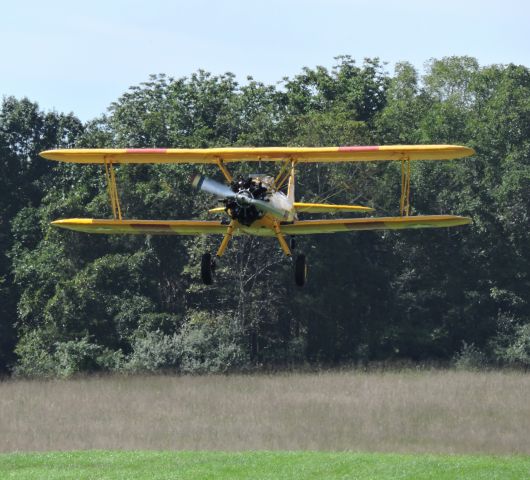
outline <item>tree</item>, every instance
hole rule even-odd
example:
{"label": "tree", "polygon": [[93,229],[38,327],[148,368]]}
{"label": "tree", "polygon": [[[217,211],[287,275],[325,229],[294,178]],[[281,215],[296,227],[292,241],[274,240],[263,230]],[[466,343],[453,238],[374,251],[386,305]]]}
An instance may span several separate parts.
{"label": "tree", "polygon": [[[12,222],[19,211],[25,208],[33,209],[39,206],[45,191],[49,184],[54,165],[38,160],[38,152],[49,148],[72,146],[75,139],[82,131],[82,124],[72,115],[64,115],[53,112],[45,114],[39,110],[38,105],[26,99],[18,100],[12,97],[3,98],[0,113],[0,167],[2,171],[0,178],[0,363],[0,372],[4,372],[14,360],[13,351],[16,339],[16,332],[14,326],[16,319],[16,304],[19,293],[13,282],[11,261],[8,254],[13,244]],[[35,215],[29,214],[25,215],[26,223],[23,241],[34,246],[39,240],[35,236],[35,227],[26,224],[36,219]]]}
{"label": "tree", "polygon": [[[128,91],[112,104],[107,115],[82,125],[72,115],[44,114],[28,100],[5,99],[0,118],[0,157],[6,175],[0,179],[0,247],[5,254],[0,260],[0,361],[3,368],[14,362],[13,349],[17,342],[19,373],[66,375],[78,370],[176,368],[188,371],[222,370],[223,361],[233,367],[292,364],[298,362],[334,363],[400,359],[448,361],[463,355],[463,344],[493,360],[526,364],[527,336],[530,319],[530,249],[527,239],[530,199],[530,73],[526,67],[512,65],[480,67],[475,59],[460,56],[431,60],[423,77],[407,62],[400,63],[391,77],[378,59],[366,59],[361,66],[345,55],[331,68],[306,68],[276,87],[250,79],[241,86],[231,73],[216,76],[202,70],[179,80],[159,74]],[[218,282],[211,288],[198,284],[200,255],[217,250],[220,238],[116,236],[82,235],[50,228],[51,219],[74,216],[109,217],[106,185],[100,166],[57,164],[36,159],[39,150],[58,146],[109,147],[182,147],[377,144],[382,143],[460,143],[476,148],[475,158],[454,162],[414,162],[412,174],[412,214],[452,213],[472,216],[474,224],[458,229],[318,235],[297,239],[299,250],[309,254],[309,284],[302,290],[292,284],[292,265],[283,258],[275,239],[235,237],[217,269]],[[196,171],[219,177],[213,167],[190,165],[124,165],[116,168],[120,198],[127,218],[207,218],[212,199],[194,192],[188,180]],[[392,162],[335,165],[319,164],[300,166],[297,171],[297,200],[365,204],[376,208],[378,215],[399,215],[400,165]],[[258,164],[230,164],[234,176],[255,173]],[[259,173],[274,173],[275,166],[264,162]],[[35,363],[44,367],[32,373]]]}

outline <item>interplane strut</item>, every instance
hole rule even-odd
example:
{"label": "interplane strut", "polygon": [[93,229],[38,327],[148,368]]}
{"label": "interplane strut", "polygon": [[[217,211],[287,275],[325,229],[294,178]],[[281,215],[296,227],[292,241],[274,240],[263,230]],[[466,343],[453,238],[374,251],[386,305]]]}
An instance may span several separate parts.
{"label": "interplane strut", "polygon": [[401,160],[401,186],[400,209],[400,215],[403,217],[409,216],[410,212],[410,188],[411,172],[410,157],[403,157]]}
{"label": "interplane strut", "polygon": [[107,181],[107,185],[114,219],[122,220],[122,215],[117,188],[115,174],[112,161],[110,157],[106,156],[105,155],[104,160],[105,172]]}

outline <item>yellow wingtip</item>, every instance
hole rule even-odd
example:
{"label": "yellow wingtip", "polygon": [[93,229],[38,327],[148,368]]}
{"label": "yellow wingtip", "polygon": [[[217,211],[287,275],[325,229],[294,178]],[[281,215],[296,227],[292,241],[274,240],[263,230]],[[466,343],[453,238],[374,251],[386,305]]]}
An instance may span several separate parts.
{"label": "yellow wingtip", "polygon": [[58,226],[77,224],[89,224],[93,223],[93,219],[89,218],[69,218],[67,219],[61,219],[55,220],[51,222],[50,221],[51,225]]}
{"label": "yellow wingtip", "polygon": [[46,159],[52,159],[51,156],[53,154],[54,150],[47,150],[39,153],[39,157],[40,156]]}
{"label": "yellow wingtip", "polygon": [[39,153],[39,157],[40,156],[48,160],[59,161],[64,161],[65,157],[69,156],[68,155],[69,150],[51,149],[50,150],[46,150]]}
{"label": "yellow wingtip", "polygon": [[464,157],[472,156],[476,155],[476,151],[473,148],[469,147],[462,147],[465,154]]}

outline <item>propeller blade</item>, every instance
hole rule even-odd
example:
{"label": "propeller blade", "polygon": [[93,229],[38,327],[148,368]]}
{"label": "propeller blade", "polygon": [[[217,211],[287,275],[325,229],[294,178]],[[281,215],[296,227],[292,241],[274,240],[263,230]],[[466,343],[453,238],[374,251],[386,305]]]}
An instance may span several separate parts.
{"label": "propeller blade", "polygon": [[197,174],[192,179],[192,186],[197,189],[217,196],[224,199],[235,199],[239,205],[254,205],[257,209],[270,214],[276,218],[283,220],[287,218],[288,213],[275,207],[268,202],[253,198],[249,191],[235,193],[227,186],[221,183],[211,179],[203,175]]}
{"label": "propeller blade", "polygon": [[221,183],[199,174],[198,174],[193,177],[192,182],[192,186],[198,190],[201,190],[214,195],[221,198],[232,198],[237,195],[227,186]]}
{"label": "propeller blade", "polygon": [[270,203],[262,200],[254,199],[250,199],[249,203],[253,205],[258,209],[270,214],[275,217],[281,220],[286,220],[288,213],[271,205]]}

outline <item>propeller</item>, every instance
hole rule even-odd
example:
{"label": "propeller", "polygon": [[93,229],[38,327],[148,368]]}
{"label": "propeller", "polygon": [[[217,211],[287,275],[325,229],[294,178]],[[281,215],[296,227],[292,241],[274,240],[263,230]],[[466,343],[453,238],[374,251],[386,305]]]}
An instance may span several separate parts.
{"label": "propeller", "polygon": [[228,186],[202,175],[198,174],[192,178],[192,186],[198,190],[204,191],[223,199],[234,199],[238,205],[242,207],[254,206],[259,210],[268,213],[277,218],[283,220],[287,218],[288,213],[275,207],[268,202],[263,200],[255,199],[250,191],[244,190],[237,192],[232,191]]}

